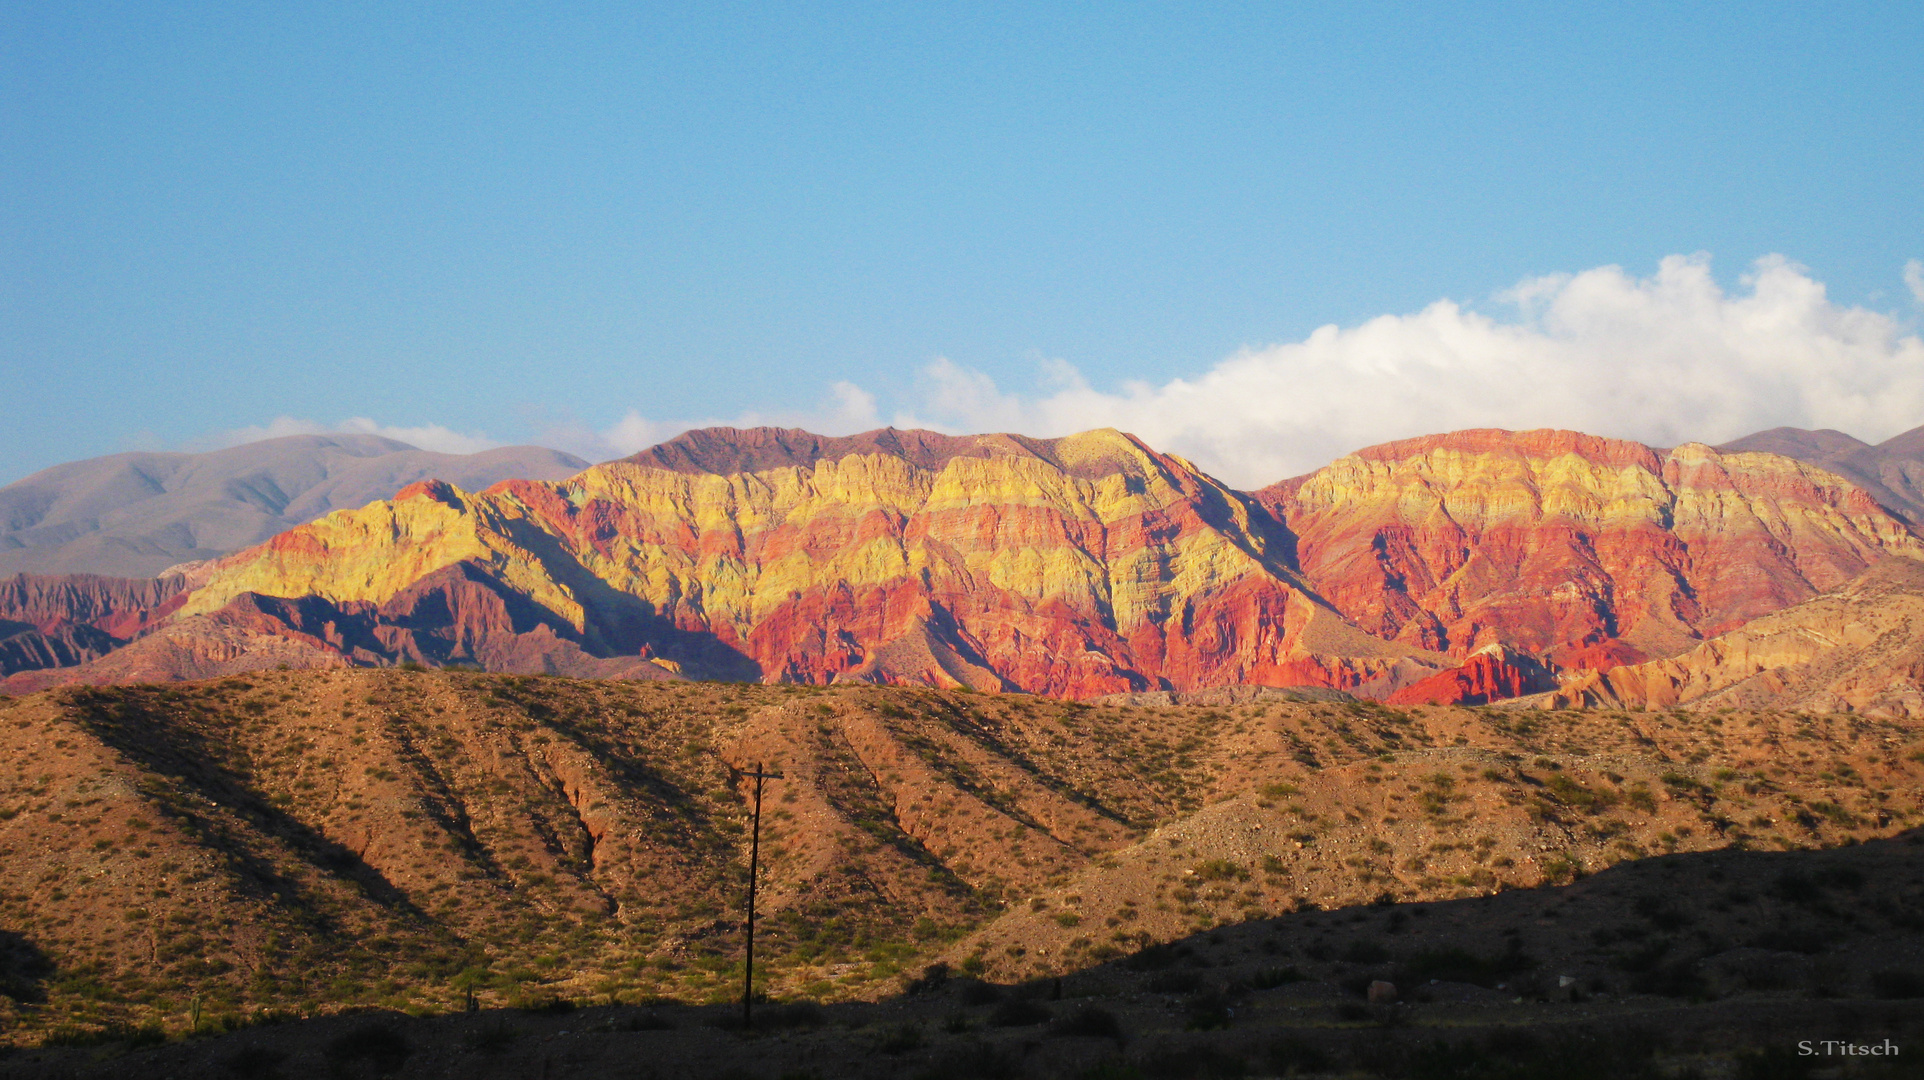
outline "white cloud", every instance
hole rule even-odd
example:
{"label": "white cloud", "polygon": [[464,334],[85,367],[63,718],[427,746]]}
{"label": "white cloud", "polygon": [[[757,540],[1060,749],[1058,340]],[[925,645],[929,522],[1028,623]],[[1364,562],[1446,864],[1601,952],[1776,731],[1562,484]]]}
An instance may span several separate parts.
{"label": "white cloud", "polygon": [[[1441,300],[1414,314],[1381,316],[1354,327],[1324,326],[1302,341],[1244,350],[1199,375],[1098,391],[1060,362],[1044,373],[1052,387],[1038,395],[1007,394],[984,374],[939,359],[924,370],[920,423],[948,430],[1013,430],[1035,435],[1057,435],[1099,426],[1116,426],[1189,457],[1229,482],[1253,487],[1310,470],[1357,448],[1397,438],[1470,427],[1562,427],[1668,446],[1691,440],[1719,442],[1772,426],[1833,427],[1876,441],[1924,423],[1924,343],[1889,314],[1833,304],[1805,269],[1777,256],[1756,261],[1737,292],[1727,293],[1714,281],[1705,257],[1672,256],[1648,279],[1611,267],[1524,281],[1498,298],[1515,315],[1501,320]],[[1915,263],[1905,273],[1916,290],[1924,273]]]}
{"label": "white cloud", "polygon": [[[1806,269],[1775,255],[1755,262],[1734,293],[1718,286],[1704,256],[1671,256],[1643,279],[1612,266],[1525,280],[1496,297],[1506,316],[1493,317],[1444,299],[1412,314],[1384,315],[1352,327],[1324,326],[1301,341],[1245,349],[1199,374],[1099,389],[1065,361],[1041,360],[1036,392],[1005,392],[989,375],[940,358],[923,368],[910,408],[884,411],[870,391],[838,381],[813,406],[716,418],[651,419],[635,408],[609,427],[535,420],[537,442],[599,461],[631,454],[695,427],[775,425],[840,435],[892,424],[949,431],[1012,431],[1045,437],[1110,425],[1140,435],[1153,446],[1181,453],[1228,482],[1252,488],[1313,469],[1361,447],[1389,440],[1470,427],[1561,427],[1667,446],[1687,441],[1721,442],[1768,427],[1836,428],[1875,442],[1924,423],[1924,343],[1892,314],[1834,304]],[[357,417],[331,426],[286,416],[212,439],[219,446],[296,433],[365,432],[447,452],[466,453],[501,445],[497,440],[436,425],[400,428]],[[1904,281],[1924,304],[1924,262],[1905,266]]]}
{"label": "white cloud", "polygon": [[371,434],[403,442],[421,449],[453,454],[469,454],[505,445],[482,434],[458,432],[438,424],[415,426],[393,426],[380,424],[370,418],[356,417],[330,425],[302,418],[281,415],[262,425],[251,425],[213,435],[189,444],[193,449],[214,449],[234,446],[266,439],[305,434]]}

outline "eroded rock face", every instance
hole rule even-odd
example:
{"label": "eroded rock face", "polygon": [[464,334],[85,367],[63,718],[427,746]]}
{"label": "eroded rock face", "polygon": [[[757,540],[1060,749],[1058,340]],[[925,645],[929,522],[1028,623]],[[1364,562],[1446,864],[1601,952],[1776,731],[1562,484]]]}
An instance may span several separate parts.
{"label": "eroded rock face", "polygon": [[1924,564],[1895,557],[1877,565],[1844,588],[1758,619],[1674,657],[1590,674],[1529,703],[1552,708],[1583,706],[1637,709],[1769,709],[1824,712],[1856,712],[1874,716],[1924,718],[1924,640],[1917,631],[1924,623]]}
{"label": "eroded rock face", "polygon": [[101,657],[140,635],[179,606],[189,581],[179,576],[156,579],[130,579],[87,574],[17,575],[0,580],[0,677],[19,672],[76,665]]}
{"label": "eroded rock face", "polygon": [[1393,692],[1386,700],[1390,705],[1437,704],[1480,705],[1553,689],[1556,685],[1553,674],[1542,664],[1499,645],[1491,645],[1479,650],[1458,667],[1437,673]]}
{"label": "eroded rock face", "polygon": [[[1064,696],[1243,683],[1354,686],[1407,670],[1419,678],[1447,661],[1363,634],[1302,590],[1288,563],[1288,538],[1244,496],[1127,435],[1106,430],[1055,440],[884,431],[843,439],[763,431],[700,432],[561,482],[508,481],[476,494],[434,481],[410,486],[393,500],[330,515],[224,561],[184,607],[186,614],[214,614],[244,595],[318,598],[340,610],[371,611],[393,656],[427,633],[479,660],[513,607],[516,633],[546,628],[597,657],[651,658],[695,675],[818,683],[843,680],[1010,689]],[[428,614],[406,596],[423,580],[456,566],[506,606],[483,617],[443,588]]]}
{"label": "eroded rock face", "polygon": [[1773,454],[1719,451],[1697,443],[1666,450],[1569,432],[1480,430],[1425,437],[1365,449],[1312,474],[1255,493],[1294,532],[1301,573],[1311,587],[1364,629],[1385,638],[1460,655],[1497,642],[1572,668],[1603,668],[1676,653],[1752,619],[1842,585],[1888,553],[1924,558],[1924,547],[1906,526],[1851,483],[1812,466]]}

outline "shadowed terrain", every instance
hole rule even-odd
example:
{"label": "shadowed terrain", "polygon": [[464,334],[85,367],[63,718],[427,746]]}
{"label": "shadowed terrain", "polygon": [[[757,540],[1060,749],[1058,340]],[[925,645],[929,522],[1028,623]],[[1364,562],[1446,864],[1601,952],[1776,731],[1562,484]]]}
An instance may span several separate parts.
{"label": "shadowed terrain", "polygon": [[[759,987],[774,999],[824,1003],[889,1000],[930,966],[1011,986],[1138,970],[1220,936],[1258,950],[1269,919],[1285,918],[1280,980],[1332,985],[1413,961],[1396,942],[1350,952],[1336,908],[1379,922],[1417,902],[1500,912],[1477,925],[1512,926],[1535,889],[1569,883],[1586,938],[1519,948],[1606,993],[1663,995],[1639,973],[1688,966],[1675,985],[1715,994],[1731,949],[1815,956],[1841,941],[1903,930],[1916,897],[1898,877],[1827,878],[1795,861],[1918,825],[1924,744],[1914,720],[1767,711],[1705,714],[1413,707],[1220,691],[1208,704],[1081,703],[914,688],[597,681],[392,669],[269,672],[192,684],[62,689],[0,703],[0,929],[12,935],[0,1019],[15,1046],[161,1035],[357,1010],[446,1011],[473,997],[484,1010],[593,1002],[720,1002],[738,993],[746,846],[743,768],[779,765],[765,801]],[[1745,886],[1759,907],[1727,897],[1669,907],[1603,886],[1689,861],[1650,857],[1721,851],[1812,883]],[[1478,957],[1465,971],[1522,975],[1501,936],[1467,931],[1444,944]],[[1872,992],[1831,978],[1841,994]]]}
{"label": "shadowed terrain", "polygon": [[1297,913],[1205,931],[1057,978],[998,985],[937,965],[902,983],[903,992],[872,1002],[763,1004],[747,1030],[736,1006],[653,1001],[622,1004],[599,998],[426,1018],[379,1010],[217,1031],[160,1045],[158,1034],[106,1042],[62,1035],[53,1045],[0,1058],[0,1075],[227,1077],[237,1075],[780,1078],[1218,1078],[1251,1076],[1612,1080],[1669,1077],[1913,1077],[1924,1045],[1924,835],[1918,833],[1829,851],[1725,851],[1663,856],[1615,867],[1572,885],[1508,891],[1494,896]]}

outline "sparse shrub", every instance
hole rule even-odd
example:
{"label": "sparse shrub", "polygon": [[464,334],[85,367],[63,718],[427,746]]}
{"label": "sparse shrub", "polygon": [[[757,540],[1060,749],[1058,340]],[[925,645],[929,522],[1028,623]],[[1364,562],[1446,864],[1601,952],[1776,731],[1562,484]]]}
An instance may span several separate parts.
{"label": "sparse shrub", "polygon": [[1804,905],[1812,904],[1821,899],[1821,890],[1817,883],[1806,875],[1792,871],[1787,871],[1778,876],[1774,884],[1774,890],[1779,897],[1793,904]]}
{"label": "sparse shrub", "polygon": [[332,1039],[325,1047],[324,1054],[331,1072],[337,1076],[365,1075],[386,1076],[399,1070],[413,1051],[411,1046],[399,1032],[386,1024],[374,1023],[356,1027]]}
{"label": "sparse shrub", "polygon": [[280,1075],[279,1069],[289,1055],[284,1051],[254,1043],[229,1054],[222,1061],[222,1068],[229,1074],[249,1080],[262,1080]]}
{"label": "sparse shrub", "polygon": [[1166,968],[1174,964],[1177,958],[1174,948],[1167,944],[1147,945],[1123,961],[1123,966],[1136,971],[1152,971]]}
{"label": "sparse shrub", "polygon": [[920,976],[904,983],[904,991],[912,996],[931,992],[940,988],[949,980],[950,970],[945,963],[938,962],[926,966]]}
{"label": "sparse shrub", "polygon": [[779,1028],[817,1027],[826,1022],[826,1016],[820,1006],[811,1001],[798,1001],[775,1005],[756,1010],[755,1023],[757,1027]]}
{"label": "sparse shrub", "polygon": [[1703,998],[1708,996],[1702,978],[1689,961],[1680,960],[1665,964],[1657,964],[1633,976],[1629,985],[1633,992],[1677,998]]}
{"label": "sparse shrub", "polygon": [[916,1080],[1013,1080],[1024,1072],[1022,1062],[1015,1049],[1005,1050],[980,1041],[968,1041],[940,1052],[926,1069],[914,1075]]}
{"label": "sparse shrub", "polygon": [[1307,978],[1294,965],[1282,968],[1267,968],[1258,970],[1253,976],[1251,984],[1257,990],[1267,990],[1302,981]]}
{"label": "sparse shrub", "polygon": [[1145,988],[1151,993],[1177,994],[1193,992],[1201,986],[1201,974],[1195,970],[1186,968],[1159,972],[1147,981]]}
{"label": "sparse shrub", "polygon": [[1228,1027],[1231,1021],[1230,1005],[1226,997],[1218,991],[1207,991],[1196,995],[1189,1000],[1185,1012],[1185,1026],[1192,1030],[1209,1030]]}
{"label": "sparse shrub", "polygon": [[1390,954],[1380,943],[1363,939],[1356,939],[1346,945],[1341,957],[1345,962],[1364,964],[1374,964],[1388,961]]}
{"label": "sparse shrub", "polygon": [[1661,897],[1654,895],[1639,896],[1634,905],[1635,910],[1657,929],[1666,932],[1674,932],[1690,924],[1694,920],[1690,914],[1668,903]]}
{"label": "sparse shrub", "polygon": [[1053,1015],[1045,1005],[1023,998],[1011,998],[1002,1002],[993,1010],[988,1019],[991,1025],[999,1027],[1026,1027],[1048,1022]]}
{"label": "sparse shrub", "polygon": [[1585,872],[1581,863],[1573,857],[1565,855],[1557,855],[1543,862],[1543,875],[1546,882],[1561,884],[1571,882],[1583,876]]}
{"label": "sparse shrub", "polygon": [[633,1032],[648,1031],[675,1030],[676,1024],[650,1009],[631,1016],[626,1023],[626,1030]]}
{"label": "sparse shrub", "polygon": [[1305,1073],[1315,1073],[1330,1070],[1332,1063],[1326,1053],[1298,1038],[1284,1038],[1271,1044],[1266,1055],[1266,1062],[1270,1071],[1282,1077],[1296,1076]]}
{"label": "sparse shrub", "polygon": [[1828,886],[1854,892],[1860,890],[1866,882],[1865,875],[1855,867],[1835,867],[1822,875],[1823,883]]}
{"label": "sparse shrub", "polygon": [[73,1026],[55,1027],[42,1038],[41,1045],[49,1047],[87,1047],[117,1045],[133,1048],[160,1044],[166,1041],[165,1031],[157,1022],[139,1026],[115,1023],[97,1031]]}
{"label": "sparse shrub", "polygon": [[495,1018],[463,1035],[462,1042],[465,1047],[476,1052],[490,1055],[499,1054],[521,1036],[522,1032],[502,1019]]}
{"label": "sparse shrub", "polygon": [[1236,1080],[1249,1075],[1247,1063],[1241,1058],[1210,1046],[1170,1046],[1161,1048],[1146,1056],[1140,1061],[1140,1075],[1155,1080]]}
{"label": "sparse shrub", "polygon": [[1058,1018],[1050,1024],[1050,1035],[1065,1037],[1109,1038],[1121,1042],[1123,1035],[1120,1023],[1113,1013],[1095,1006],[1087,1006],[1079,1009],[1067,1016]]}
{"label": "sparse shrub", "polygon": [[1634,1034],[1607,1040],[1572,1038],[1547,1042],[1525,1031],[1498,1031],[1480,1040],[1452,1043],[1439,1039],[1405,1049],[1389,1046],[1364,1055],[1372,1066],[1386,1074],[1427,1078],[1489,1077],[1512,1080],[1659,1080],[1667,1074],[1656,1068],[1652,1041]]}
{"label": "sparse shrub", "polygon": [[1003,995],[1000,989],[991,984],[974,979],[961,980],[961,987],[958,997],[964,1006],[977,1006],[996,1003],[1002,999]]}
{"label": "sparse shrub", "polygon": [[1800,1056],[1788,1046],[1772,1045],[1761,1050],[1744,1053],[1738,1059],[1737,1080],[1803,1080],[1811,1075],[1819,1058]]}
{"label": "sparse shrub", "polygon": [[1520,946],[1513,940],[1505,953],[1495,958],[1480,957],[1464,949],[1453,947],[1419,953],[1411,957],[1398,974],[1398,982],[1419,984],[1432,979],[1491,987],[1509,976],[1533,967],[1535,962],[1520,951]]}
{"label": "sparse shrub", "polygon": [[1248,870],[1231,861],[1223,859],[1211,859],[1200,863],[1194,870],[1195,878],[1206,882],[1235,880],[1240,881],[1248,880],[1250,875]]}
{"label": "sparse shrub", "polygon": [[1874,972],[1870,978],[1872,989],[1880,999],[1909,999],[1924,998],[1924,976],[1915,971],[1896,969]]}
{"label": "sparse shrub", "polygon": [[886,1029],[876,1041],[874,1045],[876,1052],[893,1056],[898,1056],[920,1047],[923,1043],[923,1036],[920,1026],[912,1022],[905,1022]]}

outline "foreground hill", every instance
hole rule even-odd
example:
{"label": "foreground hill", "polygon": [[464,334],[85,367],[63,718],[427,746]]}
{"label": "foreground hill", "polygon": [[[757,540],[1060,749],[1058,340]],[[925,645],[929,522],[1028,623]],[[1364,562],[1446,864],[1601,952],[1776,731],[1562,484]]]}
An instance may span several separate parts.
{"label": "foreground hill", "polygon": [[1205,929],[1309,907],[1464,897],[1566,880],[1660,852],[1835,845],[1892,833],[1922,820],[1924,742],[1914,721],[1776,714],[1540,713],[1260,699],[1229,706],[1092,706],[1018,696],[862,686],[826,688],[520,678],[454,671],[286,671],[172,687],[69,688],[0,703],[0,934],[8,1039],[31,1042],[53,1027],[181,1022],[190,1001],[223,1023],[267,1012],[328,1012],[362,1004],[442,1009],[472,986],[488,1005],[598,996],[708,1001],[736,991],[747,765],[779,765],[765,802],[762,948],[768,992],[823,1000],[886,997],[902,974],[935,960],[1004,979],[1066,973]]}
{"label": "foreground hill", "polygon": [[547,481],[572,475],[588,463],[568,454],[537,447],[507,447],[469,455],[435,453],[376,435],[293,435],[205,453],[129,452],[55,466],[0,488],[0,575],[82,573],[127,577],[150,577],[175,564],[231,554],[313,518],[387,497],[408,484],[433,476],[474,489],[516,476]]}

